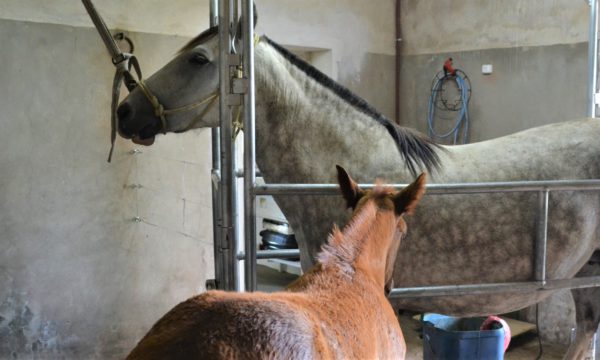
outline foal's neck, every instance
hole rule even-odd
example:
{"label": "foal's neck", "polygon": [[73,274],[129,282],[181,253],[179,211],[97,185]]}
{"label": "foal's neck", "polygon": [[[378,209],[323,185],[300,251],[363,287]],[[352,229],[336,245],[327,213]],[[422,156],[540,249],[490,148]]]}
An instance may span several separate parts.
{"label": "foal's neck", "polygon": [[354,215],[347,226],[341,231],[335,226],[328,242],[318,256],[321,271],[329,272],[333,271],[349,278],[354,278],[358,275],[363,275],[370,278],[383,289],[385,278],[385,272],[387,257],[393,237],[396,232],[396,223],[393,211],[379,209],[373,201],[369,201]]}

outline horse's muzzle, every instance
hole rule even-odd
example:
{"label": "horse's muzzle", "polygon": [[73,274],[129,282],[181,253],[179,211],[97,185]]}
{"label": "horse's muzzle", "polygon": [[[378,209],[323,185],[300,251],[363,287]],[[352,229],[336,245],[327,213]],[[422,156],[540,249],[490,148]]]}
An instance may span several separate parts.
{"label": "horse's muzzle", "polygon": [[140,116],[136,113],[135,108],[126,98],[118,107],[117,110],[118,125],[117,129],[120,136],[126,139],[130,139],[137,144],[148,146],[153,144],[155,136],[161,130],[161,123],[157,118],[151,115],[149,116]]}
{"label": "horse's muzzle", "polygon": [[133,137],[134,133],[133,129],[131,127],[131,123],[133,118],[134,112],[133,108],[127,101],[123,101],[117,108],[118,128],[118,134],[124,138],[129,139]]}

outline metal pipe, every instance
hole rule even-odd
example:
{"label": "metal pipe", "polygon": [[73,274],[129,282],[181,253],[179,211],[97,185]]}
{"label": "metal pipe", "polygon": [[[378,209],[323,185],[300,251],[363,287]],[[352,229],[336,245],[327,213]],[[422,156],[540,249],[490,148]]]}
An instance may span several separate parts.
{"label": "metal pipe", "polygon": [[588,0],[590,6],[588,52],[588,90],[587,113],[587,117],[596,117],[596,108],[597,110],[596,101],[597,86],[598,66],[598,0]]}
{"label": "metal pipe", "polygon": [[584,288],[595,287],[600,286],[600,276],[593,276],[577,278],[567,279],[546,280],[545,285],[540,282],[520,282],[498,283],[455,285],[429,286],[418,287],[393,288],[388,297],[393,298],[420,297],[450,296],[465,295],[476,295],[502,293],[516,293],[565,289]]}
{"label": "metal pipe", "polygon": [[209,8],[210,6],[209,13],[209,17],[210,15],[209,21],[209,25],[211,28],[219,25],[219,21],[218,4],[218,0],[209,0]]}
{"label": "metal pipe", "polygon": [[220,88],[219,99],[220,121],[220,141],[221,145],[220,154],[221,163],[220,192],[220,208],[221,212],[220,235],[220,249],[223,260],[223,290],[235,290],[237,286],[236,278],[238,263],[235,259],[237,253],[236,228],[237,217],[236,210],[235,163],[235,145],[232,139],[231,107],[229,103],[230,97],[231,72],[230,71],[229,56],[231,52],[230,13],[231,0],[219,0],[219,43],[220,55],[219,74]]}
{"label": "metal pipe", "polygon": [[543,285],[546,281],[546,271],[548,230],[549,198],[549,190],[539,191],[538,219],[537,222],[538,223],[537,236],[535,244],[535,255],[534,264],[535,268],[534,273],[534,280],[541,282]]}
{"label": "metal pipe", "polygon": [[395,52],[395,95],[395,119],[396,123],[400,124],[400,92],[401,82],[402,54],[402,43],[401,20],[401,0],[396,0],[396,9],[395,34],[396,41]]}
{"label": "metal pipe", "polygon": [[[221,218],[220,201],[221,196],[219,191],[221,164],[220,159],[220,131],[218,127],[211,128],[212,160],[211,181],[212,199],[213,231],[213,241],[214,261],[215,277],[217,288],[221,289],[221,284],[223,284],[223,263],[220,249],[221,241],[220,223],[222,222]],[[210,8],[209,22],[210,28],[218,26],[218,0],[210,0],[209,4]]]}
{"label": "metal pipe", "polygon": [[242,0],[243,65],[243,77],[247,81],[248,85],[244,98],[244,202],[244,218],[245,252],[247,256],[245,260],[245,287],[246,291],[255,291],[257,282],[256,275],[256,261],[257,255],[256,240],[255,197],[253,193],[253,189],[256,182],[255,149],[255,95],[254,72],[254,27],[253,0]]}
{"label": "metal pipe", "polygon": [[[433,195],[443,195],[466,194],[489,193],[516,192],[563,191],[588,190],[600,190],[600,180],[595,179],[593,180],[555,180],[500,182],[474,183],[430,184],[426,185],[426,194]],[[267,184],[254,186],[254,195],[258,196],[267,195],[339,195],[339,190],[338,185],[334,184]],[[358,184],[362,189],[372,189],[375,184]],[[407,186],[407,184],[390,184],[389,186],[400,188]]]}
{"label": "metal pipe", "polygon": [[[239,178],[243,178],[245,175],[243,169],[238,169],[236,172],[236,176]],[[261,172],[257,169],[255,172],[255,177],[261,177],[263,176]]]}
{"label": "metal pipe", "polygon": [[[238,23],[239,23],[238,2],[237,0],[233,0],[232,2],[231,11],[231,15],[232,33],[235,38],[235,36],[237,31]],[[234,53],[239,53],[239,51],[235,51],[237,49],[234,49]]]}
{"label": "metal pipe", "polygon": [[267,250],[257,251],[256,258],[259,259],[271,259],[275,258],[279,259],[294,258],[298,258],[301,252],[297,249],[286,249],[284,250]]}
{"label": "metal pipe", "polygon": [[[282,250],[260,250],[256,252],[256,259],[276,259],[295,258],[299,258],[300,253],[298,249],[284,249]],[[246,260],[245,253],[238,253],[237,258],[239,260]]]}
{"label": "metal pipe", "polygon": [[82,0],[83,4],[87,11],[90,17],[98,31],[114,63],[123,60],[123,55],[121,51],[118,47],[109,30],[107,26],[99,14],[91,1],[92,0]]}

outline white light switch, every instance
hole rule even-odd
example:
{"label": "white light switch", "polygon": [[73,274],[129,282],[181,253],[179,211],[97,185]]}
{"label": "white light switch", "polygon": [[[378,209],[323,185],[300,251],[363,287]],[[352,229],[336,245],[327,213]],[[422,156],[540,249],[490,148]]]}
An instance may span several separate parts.
{"label": "white light switch", "polygon": [[491,64],[483,64],[482,67],[482,74],[487,75],[492,74],[493,70],[493,65]]}

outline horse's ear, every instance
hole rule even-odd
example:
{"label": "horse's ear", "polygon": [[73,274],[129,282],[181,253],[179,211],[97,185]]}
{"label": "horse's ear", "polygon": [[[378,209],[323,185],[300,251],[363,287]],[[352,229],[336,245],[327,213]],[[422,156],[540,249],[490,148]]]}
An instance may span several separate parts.
{"label": "horse's ear", "polygon": [[343,196],[346,201],[348,208],[355,208],[359,200],[365,193],[359,188],[357,184],[350,176],[344,168],[338,165],[336,165],[338,176],[338,182]]}
{"label": "horse's ear", "polygon": [[424,194],[425,192],[426,174],[422,173],[416,180],[401,191],[394,197],[395,210],[396,214],[400,215],[404,213],[408,214],[412,214],[416,206]]}
{"label": "horse's ear", "polygon": [[[238,23],[238,25],[236,31],[236,38],[237,40],[241,40],[242,36],[242,19],[240,16]],[[258,17],[257,10],[255,2],[253,2],[253,24],[255,29],[256,27]]]}
{"label": "horse's ear", "polygon": [[258,15],[256,5],[254,1],[253,2],[253,20],[254,26],[255,28],[257,23],[258,17]]}

